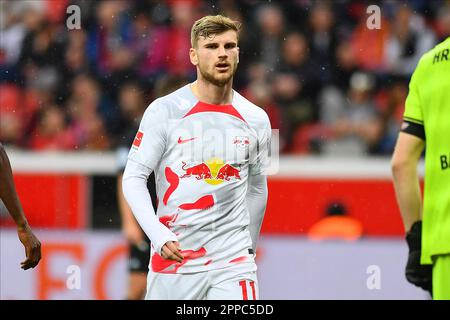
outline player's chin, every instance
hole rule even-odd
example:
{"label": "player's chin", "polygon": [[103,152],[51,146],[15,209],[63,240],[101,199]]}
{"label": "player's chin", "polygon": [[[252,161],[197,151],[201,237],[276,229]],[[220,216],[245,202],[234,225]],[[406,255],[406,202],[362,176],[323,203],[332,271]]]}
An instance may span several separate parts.
{"label": "player's chin", "polygon": [[233,74],[232,70],[229,70],[225,72],[216,72],[214,76],[215,79],[220,82],[226,82],[230,81],[233,76],[234,72]]}
{"label": "player's chin", "polygon": [[215,77],[215,81],[217,85],[222,86],[223,86],[229,83],[229,81],[231,81],[232,76],[230,75],[226,76],[219,76]]}

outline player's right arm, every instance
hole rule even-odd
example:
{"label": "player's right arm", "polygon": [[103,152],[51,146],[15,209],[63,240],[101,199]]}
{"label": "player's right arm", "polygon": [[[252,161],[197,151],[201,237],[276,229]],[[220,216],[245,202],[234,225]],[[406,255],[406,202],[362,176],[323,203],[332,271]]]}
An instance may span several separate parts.
{"label": "player's right arm", "polygon": [[166,141],[167,116],[165,115],[165,111],[158,103],[158,99],[149,106],[144,115],[140,125],[138,133],[130,151],[123,176],[122,185],[123,193],[136,219],[143,230],[147,235],[156,250],[163,258],[174,260],[181,262],[183,258],[178,244],[176,235],[160,222],[155,214],[147,187],[147,180],[153,170],[158,164],[164,152]]}

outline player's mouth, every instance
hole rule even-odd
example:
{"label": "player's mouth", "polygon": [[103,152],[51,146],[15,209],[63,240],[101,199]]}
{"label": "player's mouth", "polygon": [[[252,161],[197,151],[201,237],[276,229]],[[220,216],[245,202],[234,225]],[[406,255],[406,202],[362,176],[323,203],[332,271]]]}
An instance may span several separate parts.
{"label": "player's mouth", "polygon": [[220,71],[227,71],[229,69],[230,65],[229,63],[221,62],[222,63],[218,63],[214,66]]}

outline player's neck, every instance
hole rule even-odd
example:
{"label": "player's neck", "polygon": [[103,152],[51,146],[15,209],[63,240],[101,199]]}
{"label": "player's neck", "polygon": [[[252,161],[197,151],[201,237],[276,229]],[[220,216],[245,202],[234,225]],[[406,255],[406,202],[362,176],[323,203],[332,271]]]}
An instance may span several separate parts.
{"label": "player's neck", "polygon": [[221,87],[213,84],[207,81],[201,79],[197,79],[194,83],[191,84],[191,89],[193,93],[199,101],[210,104],[220,105],[224,105],[231,104],[233,96],[232,87],[232,81]]}

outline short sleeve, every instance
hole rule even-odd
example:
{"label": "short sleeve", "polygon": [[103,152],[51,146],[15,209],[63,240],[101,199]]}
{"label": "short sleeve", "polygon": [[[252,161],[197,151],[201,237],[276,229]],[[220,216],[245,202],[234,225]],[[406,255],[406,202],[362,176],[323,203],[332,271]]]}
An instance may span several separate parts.
{"label": "short sleeve", "polygon": [[262,123],[259,127],[255,128],[257,136],[257,145],[255,149],[254,155],[250,159],[250,167],[249,171],[250,175],[260,175],[264,173],[269,166],[270,155],[271,135],[271,127],[270,122],[266,114],[264,113],[265,116]]}
{"label": "short sleeve", "polygon": [[409,121],[414,123],[423,124],[422,102],[421,101],[419,90],[420,74],[420,70],[421,64],[419,63],[411,79],[409,86],[409,92],[405,104],[404,120]]}
{"label": "short sleeve", "polygon": [[146,110],[140,124],[139,128],[128,155],[128,159],[132,160],[153,170],[157,167],[164,153],[166,144],[166,131],[168,123],[166,110],[159,100],[155,100]]}

